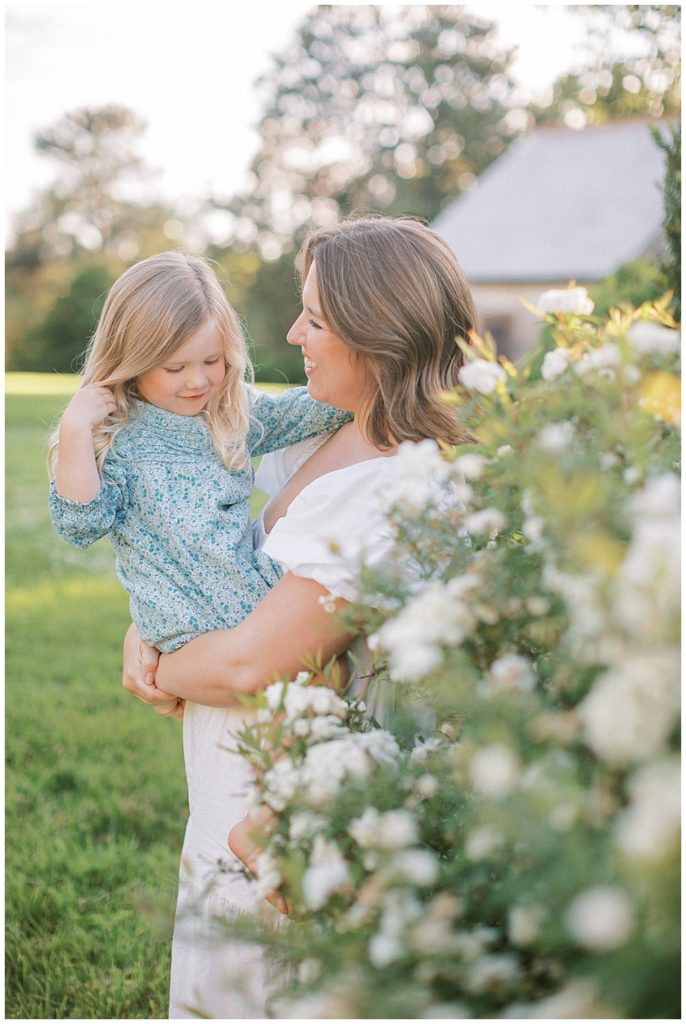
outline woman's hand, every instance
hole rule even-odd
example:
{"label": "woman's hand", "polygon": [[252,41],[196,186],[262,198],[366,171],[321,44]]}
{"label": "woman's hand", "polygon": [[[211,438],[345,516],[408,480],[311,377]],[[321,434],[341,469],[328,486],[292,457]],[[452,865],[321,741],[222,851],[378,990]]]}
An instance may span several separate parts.
{"label": "woman's hand", "polygon": [[125,689],[142,701],[153,706],[157,713],[166,717],[183,717],[183,703],[177,697],[159,689],[155,684],[155,675],[160,656],[158,651],[142,641],[135,625],[131,625],[125,636],[123,654],[124,663],[122,684]]}

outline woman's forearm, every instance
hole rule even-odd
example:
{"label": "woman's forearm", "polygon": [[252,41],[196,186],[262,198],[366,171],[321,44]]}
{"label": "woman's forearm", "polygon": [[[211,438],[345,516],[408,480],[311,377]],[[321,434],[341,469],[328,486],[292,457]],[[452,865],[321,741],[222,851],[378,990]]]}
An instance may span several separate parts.
{"label": "woman's forearm", "polygon": [[229,706],[238,704],[237,694],[256,692],[246,686],[247,666],[239,663],[232,642],[231,629],[201,635],[173,653],[162,655],[155,675],[156,685],[174,695],[210,706]]}
{"label": "woman's forearm", "polygon": [[319,598],[329,593],[314,581],[287,574],[244,621],[235,628],[204,634],[177,651],[161,657],[155,679],[156,685],[168,693],[210,706],[230,706],[238,703],[240,695],[253,694],[276,679],[291,678],[312,663],[322,666],[348,647],[354,635],[341,621],[339,616],[325,612]]}

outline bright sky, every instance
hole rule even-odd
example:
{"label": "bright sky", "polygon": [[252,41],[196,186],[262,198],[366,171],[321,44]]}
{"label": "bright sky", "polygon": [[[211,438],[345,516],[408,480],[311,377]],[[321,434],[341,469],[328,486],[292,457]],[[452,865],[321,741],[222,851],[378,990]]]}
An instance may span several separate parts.
{"label": "bright sky", "polygon": [[[26,0],[21,3],[6,3],[6,207],[8,215],[28,205],[33,191],[54,178],[52,162],[33,153],[32,133],[51,124],[68,110],[83,105],[126,104],[149,124],[139,150],[149,165],[162,171],[155,185],[165,198],[202,197],[211,191],[226,198],[239,189],[258,140],[252,126],[260,117],[253,83],[270,65],[270,55],[284,49],[310,4],[301,0],[273,3],[171,4],[140,0],[136,5],[99,0],[79,4]],[[584,22],[561,5],[541,6],[475,2],[467,7],[476,14],[497,21],[503,45],[520,47],[513,71],[525,87],[538,90],[551,83],[558,73],[579,62]]]}

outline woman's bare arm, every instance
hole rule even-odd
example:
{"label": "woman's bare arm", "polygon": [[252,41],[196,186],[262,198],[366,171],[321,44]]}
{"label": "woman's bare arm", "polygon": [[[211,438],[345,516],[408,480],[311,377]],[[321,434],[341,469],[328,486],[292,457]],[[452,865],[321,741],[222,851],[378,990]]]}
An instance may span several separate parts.
{"label": "woman's bare arm", "polygon": [[[349,646],[355,634],[342,623],[339,615],[324,611],[320,597],[332,598],[327,589],[314,581],[288,573],[266,596],[246,619],[236,627],[202,635],[175,652],[161,656],[154,683],[163,691],[208,706],[228,706],[236,703],[236,694],[253,694],[276,678],[291,678],[305,667],[309,657],[322,666]],[[340,600],[335,603],[339,609],[346,604]]]}

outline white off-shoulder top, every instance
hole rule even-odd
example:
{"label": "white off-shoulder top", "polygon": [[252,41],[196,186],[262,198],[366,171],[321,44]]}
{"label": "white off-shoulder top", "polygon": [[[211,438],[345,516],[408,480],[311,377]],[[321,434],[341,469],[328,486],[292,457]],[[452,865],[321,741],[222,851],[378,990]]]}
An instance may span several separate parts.
{"label": "white off-shoulder top", "polygon": [[[326,473],[304,487],[291,503],[285,515],[277,521],[269,534],[265,536],[262,515],[255,524],[255,545],[293,574],[315,580],[338,597],[353,601],[357,596],[355,578],[361,561],[370,566],[377,565],[388,553],[394,539],[384,514],[383,496],[396,468],[397,458],[391,455],[374,458]],[[257,473],[256,484],[271,497],[278,493],[290,477],[322,442],[322,438],[313,438],[264,457]]]}

